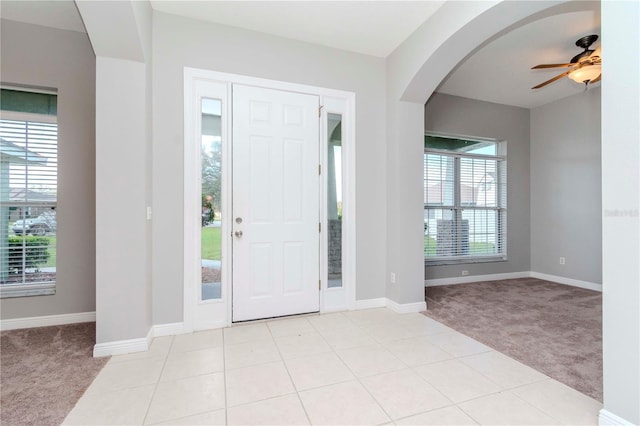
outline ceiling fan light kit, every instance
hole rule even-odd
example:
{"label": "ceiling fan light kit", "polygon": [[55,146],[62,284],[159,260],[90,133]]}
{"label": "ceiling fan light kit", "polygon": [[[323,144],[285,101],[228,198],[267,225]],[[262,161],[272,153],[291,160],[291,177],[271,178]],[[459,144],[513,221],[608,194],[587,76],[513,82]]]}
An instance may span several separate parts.
{"label": "ceiling fan light kit", "polygon": [[594,80],[601,75],[601,65],[587,65],[579,68],[569,73],[568,77],[572,80],[576,82],[581,84],[588,83]]}
{"label": "ceiling fan light kit", "polygon": [[583,37],[576,41],[575,45],[585,50],[574,57],[567,64],[543,64],[532,67],[532,69],[561,68],[570,68],[570,69],[532,88],[533,89],[538,89],[567,76],[572,80],[578,83],[587,85],[597,82],[601,79],[601,66],[602,60],[600,47],[594,50],[588,49],[598,38],[596,34]]}

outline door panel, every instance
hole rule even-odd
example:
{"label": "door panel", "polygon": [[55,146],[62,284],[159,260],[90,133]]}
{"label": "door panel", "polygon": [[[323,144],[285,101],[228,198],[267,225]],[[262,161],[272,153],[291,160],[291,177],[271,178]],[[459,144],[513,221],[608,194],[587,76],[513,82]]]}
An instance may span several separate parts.
{"label": "door panel", "polygon": [[233,320],[238,321],[319,311],[319,236],[318,232],[319,214],[319,127],[318,112],[319,100],[317,96],[239,85],[233,85],[233,219],[234,232],[233,255]]}

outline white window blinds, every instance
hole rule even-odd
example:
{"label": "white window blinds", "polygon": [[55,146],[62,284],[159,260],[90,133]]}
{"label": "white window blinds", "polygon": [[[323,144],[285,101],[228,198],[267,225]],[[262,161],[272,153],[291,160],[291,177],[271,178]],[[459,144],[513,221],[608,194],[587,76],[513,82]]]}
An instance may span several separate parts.
{"label": "white window blinds", "polygon": [[429,262],[466,262],[476,260],[506,259],[506,160],[501,156],[455,152],[451,153],[426,149],[424,155],[424,257]]}
{"label": "white window blinds", "polygon": [[36,114],[8,113],[3,112],[3,117],[0,121],[0,287],[3,297],[43,294],[51,294],[55,292],[56,266],[56,237],[57,225],[56,214],[58,178],[57,127],[55,117],[47,116],[40,119]]}

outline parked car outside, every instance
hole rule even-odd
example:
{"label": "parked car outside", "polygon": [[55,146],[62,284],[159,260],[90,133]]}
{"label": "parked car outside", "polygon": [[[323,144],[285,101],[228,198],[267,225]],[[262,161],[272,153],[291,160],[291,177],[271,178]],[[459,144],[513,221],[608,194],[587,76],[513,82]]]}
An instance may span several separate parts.
{"label": "parked car outside", "polygon": [[31,219],[22,219],[15,222],[12,227],[14,234],[19,235],[25,234],[38,235],[45,235],[48,233],[54,233],[57,228],[57,224],[55,211],[50,212],[46,212],[35,218]]}
{"label": "parked car outside", "polygon": [[14,233],[14,234],[19,235],[23,234],[24,232],[29,233],[31,224],[33,223],[33,219],[20,219],[22,220],[18,220],[13,224],[12,229]]}

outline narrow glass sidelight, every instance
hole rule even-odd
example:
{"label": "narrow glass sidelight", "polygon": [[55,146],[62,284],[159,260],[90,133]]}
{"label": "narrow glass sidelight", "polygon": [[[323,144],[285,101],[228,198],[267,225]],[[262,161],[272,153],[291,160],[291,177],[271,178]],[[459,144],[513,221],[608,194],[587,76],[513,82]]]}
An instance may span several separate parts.
{"label": "narrow glass sidelight", "polygon": [[221,262],[222,242],[221,236],[222,166],[221,100],[216,99],[203,98],[201,104],[201,145],[200,149],[201,169],[201,300],[221,299],[221,286],[222,266]]}
{"label": "narrow glass sidelight", "polygon": [[327,173],[327,212],[328,232],[326,233],[328,240],[328,288],[342,287],[342,206],[343,194],[342,163],[342,115],[338,114],[328,114]]}

